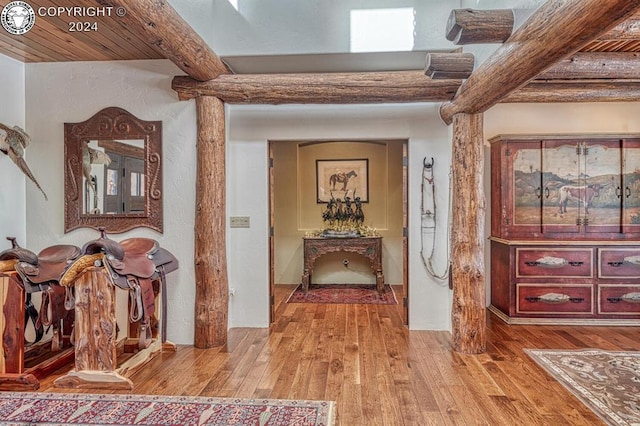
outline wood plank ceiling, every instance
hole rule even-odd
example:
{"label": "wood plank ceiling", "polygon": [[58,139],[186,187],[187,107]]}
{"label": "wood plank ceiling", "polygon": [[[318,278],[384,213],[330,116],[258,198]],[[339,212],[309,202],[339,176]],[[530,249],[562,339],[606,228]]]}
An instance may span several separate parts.
{"label": "wood plank ceiling", "polygon": [[[0,27],[0,53],[25,63],[36,62],[97,61],[112,60],[155,59],[164,58],[163,54],[138,35],[140,32],[130,30],[128,20],[116,15],[117,8],[105,9],[94,0],[74,0],[73,2],[61,0],[29,0],[28,2],[36,13],[36,23],[30,31],[23,35],[12,35]],[[105,14],[110,12],[111,16],[79,17],[57,12],[56,7],[74,7],[102,9]],[[81,21],[96,23],[97,27],[89,28],[89,31],[78,31],[74,24]],[[0,9],[10,2],[10,0],[0,0]],[[43,11],[47,16],[40,16]]]}
{"label": "wood plank ceiling", "polygon": [[[116,16],[116,6],[112,7],[110,16],[100,16],[87,18],[75,17],[65,13],[59,14],[50,8],[70,7],[99,8],[100,1],[92,0],[29,0],[29,3],[36,12],[36,25],[24,35],[12,35],[0,28],[0,53],[25,63],[40,62],[92,61],[115,60],[150,59],[164,58],[162,51],[140,36],[140,30],[130,28],[132,22],[125,17]],[[615,39],[597,40],[589,43],[580,51],[589,52],[617,52],[640,53],[640,32],[633,31],[631,36],[622,33]],[[82,21],[97,22],[97,31],[71,31],[73,22]],[[638,15],[628,21],[630,27],[637,27],[640,20]],[[6,5],[11,0],[0,0],[0,9]],[[38,16],[40,11],[45,11],[47,16]]]}

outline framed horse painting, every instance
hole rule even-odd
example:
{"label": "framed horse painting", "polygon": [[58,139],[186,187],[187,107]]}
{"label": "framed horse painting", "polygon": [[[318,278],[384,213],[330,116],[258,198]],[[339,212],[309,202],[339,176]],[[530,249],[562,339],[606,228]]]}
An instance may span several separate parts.
{"label": "framed horse painting", "polygon": [[348,196],[352,201],[359,197],[361,202],[368,203],[368,159],[340,159],[338,160],[316,160],[316,177],[317,203],[328,203],[331,198],[345,200]]}

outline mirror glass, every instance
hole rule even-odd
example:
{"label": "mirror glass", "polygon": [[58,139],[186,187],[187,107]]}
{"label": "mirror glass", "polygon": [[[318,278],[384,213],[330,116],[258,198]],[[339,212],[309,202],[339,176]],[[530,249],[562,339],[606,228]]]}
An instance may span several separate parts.
{"label": "mirror glass", "polygon": [[65,232],[80,227],[105,228],[107,232],[116,233],[143,226],[162,232],[161,145],[161,122],[142,121],[121,108],[111,107],[99,112],[83,123],[65,123]]}

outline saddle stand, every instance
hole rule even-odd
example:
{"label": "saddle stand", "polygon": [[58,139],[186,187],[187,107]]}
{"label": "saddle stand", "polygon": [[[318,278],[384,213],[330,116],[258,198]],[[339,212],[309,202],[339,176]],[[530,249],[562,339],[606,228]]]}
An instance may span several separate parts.
{"label": "saddle stand", "polygon": [[[165,274],[177,269],[178,261],[172,254],[159,246],[157,241],[145,238],[133,238],[119,242],[113,241],[101,229],[101,237],[84,245],[79,256],[69,267],[61,279],[61,285],[74,291],[68,293],[67,305],[75,306],[75,369],[55,380],[53,385],[63,388],[133,389],[133,382],[128,378],[160,352],[176,352],[176,345],[166,340],[166,285]],[[119,336],[117,322],[122,311],[128,311],[129,327],[121,331],[126,336]],[[128,305],[126,310],[122,309],[122,304]]]}
{"label": "saddle stand", "polygon": [[[65,245],[53,246],[42,251],[37,255],[19,246],[14,238],[8,238],[12,244],[12,248],[0,252],[0,294],[2,298],[3,310],[0,316],[0,327],[3,344],[0,350],[0,390],[37,390],[40,385],[39,380],[73,361],[75,351],[71,344],[71,336],[73,328],[73,313],[64,309],[64,289],[58,283],[60,277],[69,262],[81,252],[78,247]],[[25,332],[28,326],[34,329],[33,342],[26,341]],[[32,296],[40,297],[42,303],[39,313],[32,301]],[[53,330],[51,339],[48,332],[45,339],[45,328]]]}

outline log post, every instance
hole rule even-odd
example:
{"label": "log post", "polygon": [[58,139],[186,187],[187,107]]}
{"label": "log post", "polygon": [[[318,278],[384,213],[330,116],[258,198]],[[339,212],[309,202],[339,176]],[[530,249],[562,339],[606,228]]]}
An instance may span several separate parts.
{"label": "log post", "polygon": [[453,296],[452,319],[452,341],[454,350],[461,353],[478,354],[486,351],[486,309],[484,259],[484,231],[485,203],[483,188],[483,114],[455,114],[453,124],[453,170],[452,177],[453,203],[452,232],[452,266]]}
{"label": "log post", "polygon": [[197,140],[197,172],[196,195],[195,238],[194,256],[195,260],[196,296],[195,305],[195,333],[194,344],[196,348],[206,348],[222,346],[227,343],[228,315],[228,284],[226,250],[225,149],[225,123],[224,104],[220,99],[209,96],[196,97],[198,135]]}

